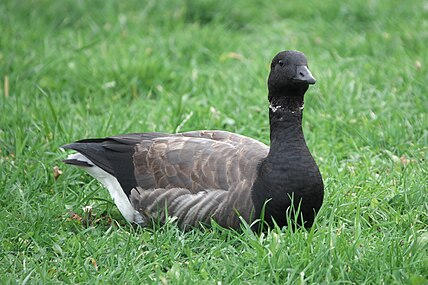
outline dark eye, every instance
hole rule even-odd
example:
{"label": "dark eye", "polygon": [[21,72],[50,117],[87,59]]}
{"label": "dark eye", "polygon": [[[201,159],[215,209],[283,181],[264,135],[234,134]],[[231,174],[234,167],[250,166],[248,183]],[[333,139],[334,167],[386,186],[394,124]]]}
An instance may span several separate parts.
{"label": "dark eye", "polygon": [[284,65],[284,62],[281,60],[279,60],[278,63],[281,67],[282,66]]}

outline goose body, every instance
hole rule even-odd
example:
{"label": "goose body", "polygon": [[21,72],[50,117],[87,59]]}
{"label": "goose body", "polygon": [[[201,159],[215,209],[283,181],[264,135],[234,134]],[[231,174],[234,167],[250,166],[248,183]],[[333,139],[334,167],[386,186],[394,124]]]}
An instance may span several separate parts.
{"label": "goose body", "polygon": [[250,223],[260,218],[263,213],[267,225],[273,225],[274,221],[280,226],[288,225],[286,215],[290,208],[299,209],[300,216],[296,219],[297,223],[308,227],[312,225],[314,218],[322,203],[323,197],[323,182],[317,166],[306,145],[302,130],[303,97],[310,84],[314,84],[315,80],[309,70],[304,54],[296,51],[285,51],[276,55],[272,61],[268,84],[270,105],[269,110],[271,147],[251,138],[225,131],[195,131],[175,134],[155,133],[138,133],[121,135],[98,139],[85,139],[63,146],[64,149],[71,149],[75,151],[64,162],[84,169],[107,188],[114,202],[127,221],[145,226],[150,224],[151,220],[165,221],[166,215],[176,217],[179,226],[183,228],[203,224],[209,224],[212,219],[222,226],[238,229],[240,225],[240,217]]}

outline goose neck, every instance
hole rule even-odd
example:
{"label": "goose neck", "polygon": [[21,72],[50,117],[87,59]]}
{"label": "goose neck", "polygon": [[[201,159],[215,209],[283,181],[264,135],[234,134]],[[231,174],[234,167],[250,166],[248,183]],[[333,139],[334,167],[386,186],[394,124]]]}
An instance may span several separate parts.
{"label": "goose neck", "polygon": [[292,97],[278,98],[274,97],[270,102],[269,114],[270,130],[271,152],[284,151],[292,151],[293,147],[301,147],[302,145],[306,145],[303,134],[302,126],[303,106],[303,97]]}

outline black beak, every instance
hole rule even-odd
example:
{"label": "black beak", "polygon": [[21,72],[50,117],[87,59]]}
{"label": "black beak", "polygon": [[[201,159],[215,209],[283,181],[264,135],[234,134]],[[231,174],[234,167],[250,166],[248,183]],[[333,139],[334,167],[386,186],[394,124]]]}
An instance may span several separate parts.
{"label": "black beak", "polygon": [[301,65],[302,66],[297,66],[296,71],[296,77],[293,79],[299,82],[304,82],[308,84],[315,84],[316,82],[316,80],[311,73],[307,66]]}

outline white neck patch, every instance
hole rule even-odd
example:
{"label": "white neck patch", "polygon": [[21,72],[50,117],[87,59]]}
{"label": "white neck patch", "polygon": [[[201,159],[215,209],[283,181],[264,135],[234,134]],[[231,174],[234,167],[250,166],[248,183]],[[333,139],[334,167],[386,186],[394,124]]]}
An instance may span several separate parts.
{"label": "white neck patch", "polygon": [[271,104],[270,103],[269,107],[272,111],[273,112],[275,113],[277,110],[281,108],[281,106],[277,105],[279,106],[274,106]]}
{"label": "white neck patch", "polygon": [[[276,111],[282,108],[283,107],[279,105],[275,106],[272,106],[274,105],[270,104],[269,107],[272,111],[273,112],[275,113]],[[300,109],[298,110],[301,110],[301,112],[304,108],[304,104],[298,108]],[[294,113],[293,111],[292,113]]]}

